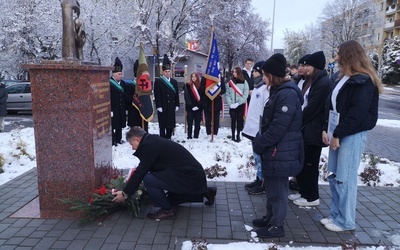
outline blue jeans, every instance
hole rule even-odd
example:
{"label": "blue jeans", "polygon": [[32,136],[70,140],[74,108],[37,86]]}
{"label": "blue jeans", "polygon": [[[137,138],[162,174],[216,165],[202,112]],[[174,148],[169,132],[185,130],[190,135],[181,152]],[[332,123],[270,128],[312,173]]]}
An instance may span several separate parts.
{"label": "blue jeans", "polygon": [[257,166],[257,171],[256,175],[261,182],[262,178],[262,170],[261,159],[260,155],[256,154],[253,150],[253,155],[255,162],[256,168]]}
{"label": "blue jeans", "polygon": [[266,206],[267,213],[266,214],[267,219],[270,219],[270,224],[277,227],[283,226],[287,214],[288,198],[288,176],[283,177],[273,176],[264,176],[265,184],[266,195],[267,199]]}
{"label": "blue jeans", "polygon": [[333,220],[334,224],[346,230],[351,230],[355,229],[356,202],[357,196],[358,170],[363,152],[365,147],[367,132],[365,131],[353,135],[347,136],[340,140],[340,146],[336,151],[329,149],[328,170],[329,175],[328,178],[332,197],[331,200],[330,215]]}

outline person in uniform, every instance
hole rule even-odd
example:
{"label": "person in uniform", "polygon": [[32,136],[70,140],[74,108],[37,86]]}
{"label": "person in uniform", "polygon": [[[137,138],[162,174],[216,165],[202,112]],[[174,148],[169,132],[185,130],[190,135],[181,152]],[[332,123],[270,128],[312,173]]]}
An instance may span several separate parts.
{"label": "person in uniform", "polygon": [[136,81],[137,77],[138,61],[137,59],[134,64],[134,68],[133,70],[134,74],[134,78],[131,83],[126,83],[125,95],[126,101],[126,106],[128,114],[128,116],[127,125],[131,128],[135,126],[137,126],[141,127],[144,125],[143,129],[148,132],[148,122],[144,120],[142,125],[142,118],[138,109],[132,104],[134,95],[135,95],[135,90],[137,82]]}
{"label": "person in uniform", "polygon": [[172,134],[174,129],[176,125],[176,116],[175,112],[179,110],[179,99],[178,84],[176,80],[171,77],[171,64],[169,59],[165,53],[163,60],[162,69],[162,75],[155,80],[154,89],[154,95],[156,107],[158,116],[159,130],[159,135],[164,138],[171,139]]}
{"label": "person in uniform", "polygon": [[110,78],[110,91],[111,113],[112,140],[112,145],[116,146],[123,143],[122,138],[122,129],[126,127],[126,116],[125,95],[126,83],[122,79],[123,74],[122,73],[123,65],[119,58],[117,57],[114,64],[114,68],[112,72],[112,76]]}

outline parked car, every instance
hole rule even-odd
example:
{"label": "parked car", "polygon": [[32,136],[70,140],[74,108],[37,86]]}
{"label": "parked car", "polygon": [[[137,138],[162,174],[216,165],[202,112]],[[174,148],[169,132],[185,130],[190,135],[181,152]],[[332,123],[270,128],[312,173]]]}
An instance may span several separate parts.
{"label": "parked car", "polygon": [[4,83],[6,87],[13,85],[17,83],[21,83],[21,81],[19,80],[3,80],[2,82]]}
{"label": "parked car", "polygon": [[8,92],[7,107],[8,114],[9,113],[14,113],[20,111],[32,111],[32,104],[31,87],[30,82],[19,82],[21,83],[17,83],[7,86],[6,88]]}

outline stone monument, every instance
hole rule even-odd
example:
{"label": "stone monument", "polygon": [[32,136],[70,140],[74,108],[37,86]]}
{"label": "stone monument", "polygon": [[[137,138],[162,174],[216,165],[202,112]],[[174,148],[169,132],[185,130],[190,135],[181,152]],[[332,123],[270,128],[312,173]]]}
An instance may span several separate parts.
{"label": "stone monument", "polygon": [[86,38],[83,21],[80,17],[80,7],[78,1],[74,0],[61,0],[63,28],[62,41],[62,60],[43,61],[39,64],[25,64],[22,68],[29,69],[33,103],[33,112],[38,178],[38,184],[40,211],[40,218],[78,218],[81,214],[68,212],[66,206],[59,200],[67,198],[87,199],[100,182],[99,173],[112,164],[112,151],[110,107],[109,78],[111,67],[106,67],[83,61],[83,48]]}

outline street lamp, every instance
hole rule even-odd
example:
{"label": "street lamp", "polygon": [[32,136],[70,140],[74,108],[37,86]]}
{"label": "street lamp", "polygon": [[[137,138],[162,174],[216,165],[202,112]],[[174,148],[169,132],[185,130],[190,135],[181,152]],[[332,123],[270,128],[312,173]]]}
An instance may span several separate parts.
{"label": "street lamp", "polygon": [[273,55],[273,44],[274,28],[275,12],[275,8],[276,0],[274,0],[273,5],[273,14],[272,23],[272,27],[271,42],[271,52]]}

